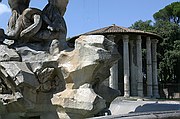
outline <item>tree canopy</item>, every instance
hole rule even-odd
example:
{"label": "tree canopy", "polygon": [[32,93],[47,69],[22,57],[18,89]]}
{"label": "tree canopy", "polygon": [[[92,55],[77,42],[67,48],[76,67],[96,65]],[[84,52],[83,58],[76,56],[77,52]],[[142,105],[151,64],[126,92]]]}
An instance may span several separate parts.
{"label": "tree canopy", "polygon": [[152,22],[152,20],[150,20],[144,21],[140,20],[136,22],[129,28],[132,28],[138,30],[143,30],[147,31],[152,32],[154,28]]}
{"label": "tree canopy", "polygon": [[175,2],[171,4],[160,10],[153,15],[153,16],[156,21],[160,20],[172,22],[178,24],[180,23],[180,2]]}

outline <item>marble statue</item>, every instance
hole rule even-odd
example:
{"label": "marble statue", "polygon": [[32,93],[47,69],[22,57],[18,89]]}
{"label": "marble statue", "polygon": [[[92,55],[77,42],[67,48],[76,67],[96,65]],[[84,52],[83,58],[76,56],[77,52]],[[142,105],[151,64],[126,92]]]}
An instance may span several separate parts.
{"label": "marble statue", "polygon": [[22,27],[23,26],[22,23],[23,23],[22,20],[22,14],[26,8],[27,9],[29,6],[30,0],[15,0],[17,1],[12,0],[8,0],[8,3],[12,11],[12,14],[10,18],[8,23],[7,34],[10,38],[15,39],[17,39],[20,34],[20,33],[22,30],[21,26]]}
{"label": "marble statue", "polygon": [[[30,0],[19,0],[15,1],[9,0],[8,2],[12,10],[12,14],[10,19],[8,25],[7,35],[9,39],[12,39],[16,41],[21,43],[34,42],[39,42],[53,40],[55,39],[59,41],[61,46],[60,45],[60,50],[67,48],[67,45],[65,41],[66,39],[67,29],[66,24],[63,17],[68,2],[67,0],[53,0],[49,0],[47,5],[46,6],[42,11],[36,8],[28,8]],[[61,1],[62,1],[62,5],[61,2]],[[65,3],[63,2],[66,1]]]}
{"label": "marble statue", "polygon": [[[100,35],[96,35],[82,36],[75,40],[75,48],[69,48],[66,42],[67,29],[65,21],[63,17],[66,11],[66,8],[68,4],[68,0],[48,0],[48,3],[43,10],[29,7],[30,0],[7,0],[12,11],[12,14],[9,20],[6,34],[3,29],[0,29],[0,106],[0,119],[27,119],[31,118],[36,119],[60,119],[64,118],[69,119],[76,119],[92,117],[103,112],[107,107],[106,103],[107,95],[103,95],[102,91],[102,82],[109,77],[110,73],[109,69],[118,61],[119,55],[115,43]],[[5,40],[11,40],[13,41],[10,45]],[[110,88],[106,88],[106,91],[110,92]]]}

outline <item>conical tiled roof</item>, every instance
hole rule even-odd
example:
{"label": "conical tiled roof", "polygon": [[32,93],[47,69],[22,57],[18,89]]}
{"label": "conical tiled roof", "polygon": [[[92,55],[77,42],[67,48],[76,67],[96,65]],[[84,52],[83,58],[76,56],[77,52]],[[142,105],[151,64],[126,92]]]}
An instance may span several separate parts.
{"label": "conical tiled roof", "polygon": [[125,32],[141,32],[145,33],[143,31],[131,29],[125,28],[126,27],[116,26],[114,23],[113,25],[99,29],[95,30],[85,33],[86,34],[99,34],[114,33],[119,33],[122,32],[120,33]]}
{"label": "conical tiled roof", "polygon": [[162,38],[156,34],[149,32],[147,32],[139,30],[131,29],[132,28],[127,28],[115,25],[114,23],[113,25],[106,27],[91,31],[84,34],[82,35],[89,35],[104,34],[111,34],[115,33],[113,34],[120,33],[132,33],[147,34],[152,35]]}
{"label": "conical tiled roof", "polygon": [[114,34],[112,35],[121,34],[135,34],[139,35],[137,34],[141,35],[148,36],[161,40],[163,40],[161,39],[163,38],[158,35],[154,33],[142,31],[141,30],[137,30],[129,28],[127,28],[115,25],[114,23],[113,25],[106,27],[91,31],[77,36],[75,36],[69,40],[69,42],[73,41],[77,38],[82,35],[105,35]]}

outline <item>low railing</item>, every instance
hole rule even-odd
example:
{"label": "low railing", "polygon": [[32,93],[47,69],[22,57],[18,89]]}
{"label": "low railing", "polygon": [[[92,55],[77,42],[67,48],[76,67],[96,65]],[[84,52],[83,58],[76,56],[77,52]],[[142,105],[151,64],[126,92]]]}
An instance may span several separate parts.
{"label": "low railing", "polygon": [[159,91],[161,98],[171,99],[175,99],[179,98],[180,100],[180,83],[159,83]]}

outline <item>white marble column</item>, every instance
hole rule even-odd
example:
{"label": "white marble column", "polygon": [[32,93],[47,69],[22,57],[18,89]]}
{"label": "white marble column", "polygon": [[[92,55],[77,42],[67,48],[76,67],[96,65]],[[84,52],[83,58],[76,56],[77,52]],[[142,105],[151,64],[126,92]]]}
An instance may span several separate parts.
{"label": "white marble column", "polygon": [[146,58],[147,72],[147,95],[148,97],[152,97],[153,96],[153,92],[151,91],[153,91],[152,86],[152,64],[151,49],[151,41],[150,37],[147,37],[146,40],[146,51],[147,49]]}
{"label": "white marble column", "polygon": [[131,84],[130,85],[131,89],[130,87],[131,91],[131,95],[133,96],[137,96],[137,63],[136,54],[137,56],[136,49],[135,40],[130,40],[130,80]]}
{"label": "white marble column", "polygon": [[[114,89],[118,90],[118,62],[114,64],[110,70],[110,73],[111,75],[109,79],[109,87],[113,88]],[[112,41],[114,42],[114,40],[115,36],[113,35],[108,35],[107,38]]]}
{"label": "white marble column", "polygon": [[157,71],[157,54],[156,49],[157,51],[157,46],[158,40],[157,39],[153,39],[152,42],[152,61],[153,59],[152,64],[152,70],[153,68],[152,72],[153,86],[153,95],[155,98],[159,98],[159,94],[158,83],[157,74],[158,76]]}
{"label": "white marble column", "polygon": [[130,96],[130,92],[129,79],[129,36],[127,35],[123,35],[123,58],[124,72],[124,97],[129,97]]}
{"label": "white marble column", "polygon": [[114,64],[112,68],[110,70],[111,75],[109,79],[109,87],[114,88],[112,89],[118,90],[118,63],[117,63],[115,64]]}
{"label": "white marble column", "polygon": [[138,91],[138,95],[139,97],[143,97],[143,81],[142,66],[142,48],[141,43],[142,45],[142,40],[140,35],[138,35],[137,38],[136,42],[137,48],[137,67],[138,67],[137,71],[138,85],[137,89]]}

